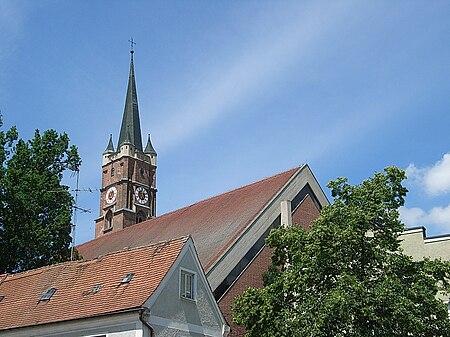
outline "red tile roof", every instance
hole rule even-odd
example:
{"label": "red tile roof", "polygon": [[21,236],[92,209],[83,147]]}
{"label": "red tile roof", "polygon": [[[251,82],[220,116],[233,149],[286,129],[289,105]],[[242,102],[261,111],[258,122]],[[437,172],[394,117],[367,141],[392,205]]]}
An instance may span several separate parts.
{"label": "red tile roof", "polygon": [[206,271],[213,263],[230,245],[292,177],[298,171],[304,166],[300,166],[220,195],[205,200],[132,226],[116,232],[111,233],[77,246],[79,253],[85,258],[89,259],[108,252],[120,250],[126,247],[133,247],[181,236],[192,235],[201,263]]}
{"label": "red tile roof", "polygon": [[[179,255],[189,237],[181,238],[120,252],[113,253],[88,261],[77,261],[58,264],[7,276],[5,280],[0,284],[0,295],[5,297],[0,303],[0,330],[88,317],[106,314],[141,307],[157,288]],[[55,287],[56,291],[49,301],[40,301],[41,296],[51,288]],[[135,273],[130,283],[121,284],[122,280],[127,273]],[[96,293],[92,293],[93,285],[101,284],[100,290]]]}

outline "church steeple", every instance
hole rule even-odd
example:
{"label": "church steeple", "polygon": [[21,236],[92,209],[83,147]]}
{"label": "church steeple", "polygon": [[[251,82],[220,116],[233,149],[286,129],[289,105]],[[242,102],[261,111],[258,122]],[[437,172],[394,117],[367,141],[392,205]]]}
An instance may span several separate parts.
{"label": "church steeple", "polygon": [[140,122],[138,104],[136,85],[135,81],[134,66],[134,61],[133,59],[134,51],[135,50],[131,49],[130,54],[131,55],[129,76],[127,92],[123,117],[120,132],[118,143],[118,149],[128,140],[135,148],[137,150],[143,152]]}
{"label": "church steeple", "polygon": [[103,154],[102,169],[102,184],[100,200],[100,209],[99,216],[96,220],[96,228],[95,237],[119,230],[156,216],[156,181],[157,155],[149,137],[145,148],[143,151],[134,68],[134,60],[133,41],[131,38],[131,54],[129,78],[124,110],[117,149],[114,147],[111,135],[106,149]]}

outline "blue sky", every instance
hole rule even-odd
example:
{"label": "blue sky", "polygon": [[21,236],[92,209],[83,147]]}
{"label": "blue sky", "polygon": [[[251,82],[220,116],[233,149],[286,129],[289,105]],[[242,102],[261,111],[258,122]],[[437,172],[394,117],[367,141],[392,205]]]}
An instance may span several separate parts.
{"label": "blue sky", "polygon": [[[95,1],[18,1],[0,0],[0,107],[6,128],[16,124],[23,139],[32,137],[34,129],[53,129],[68,133],[83,158],[79,188],[99,189],[101,182],[101,157],[111,132],[117,142],[124,104],[129,66],[129,37],[136,41],[135,64],[142,133],[150,133],[158,155],[158,215],[308,162],[327,195],[326,182],[339,176],[347,176],[351,183],[358,183],[391,164],[407,169],[409,194],[401,214],[408,226],[426,226],[428,235],[450,233],[450,2],[446,1]],[[78,205],[93,212],[77,214],[77,244],[92,239],[99,210],[99,193],[80,192]],[[75,187],[74,178],[68,178],[67,183]]]}

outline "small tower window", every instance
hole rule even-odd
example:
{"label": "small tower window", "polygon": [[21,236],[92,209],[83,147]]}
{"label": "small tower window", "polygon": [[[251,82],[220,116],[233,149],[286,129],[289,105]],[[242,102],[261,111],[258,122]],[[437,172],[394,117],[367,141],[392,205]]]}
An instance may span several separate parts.
{"label": "small tower window", "polygon": [[106,214],[105,218],[105,222],[104,227],[105,230],[108,229],[112,228],[112,221],[113,215],[112,217],[112,212],[110,209]]}
{"label": "small tower window", "polygon": [[136,217],[136,223],[139,223],[145,220],[146,218],[145,214],[142,212],[138,212],[137,216]]}
{"label": "small tower window", "polygon": [[141,177],[144,177],[145,173],[145,169],[143,167],[142,169],[141,167],[140,172]]}
{"label": "small tower window", "polygon": [[111,169],[111,177],[115,175],[115,170],[113,166]]}

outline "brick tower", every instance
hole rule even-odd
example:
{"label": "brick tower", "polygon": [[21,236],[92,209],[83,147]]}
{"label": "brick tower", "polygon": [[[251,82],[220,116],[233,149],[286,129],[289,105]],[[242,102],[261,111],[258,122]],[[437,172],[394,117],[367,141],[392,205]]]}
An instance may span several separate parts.
{"label": "brick tower", "polygon": [[130,68],[127,93],[121,128],[117,147],[115,151],[111,135],[106,149],[103,154],[102,169],[102,185],[100,199],[100,213],[96,221],[95,238],[111,232],[116,231],[153,217],[156,215],[156,163],[157,155],[151,143],[149,134],[146,146],[143,150],[134,69],[134,52],[132,47],[131,52]]}

